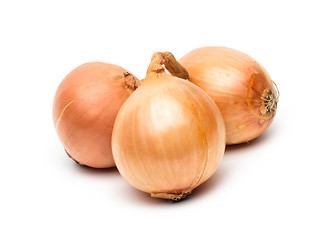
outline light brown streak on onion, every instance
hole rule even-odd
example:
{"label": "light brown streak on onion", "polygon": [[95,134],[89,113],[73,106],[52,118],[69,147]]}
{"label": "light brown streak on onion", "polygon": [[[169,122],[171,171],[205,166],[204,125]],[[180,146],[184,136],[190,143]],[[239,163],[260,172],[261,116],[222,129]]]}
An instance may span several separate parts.
{"label": "light brown streak on onion", "polygon": [[201,167],[201,171],[199,175],[196,179],[194,183],[189,187],[190,191],[196,186],[200,183],[205,172],[207,167],[208,155],[208,143],[206,134],[203,128],[203,121],[201,115],[201,113],[200,113],[196,116],[198,116],[200,124],[200,130],[199,128],[201,139],[203,141],[201,141],[203,148],[203,152],[204,156],[203,157],[204,161],[203,162],[203,166]]}
{"label": "light brown streak on onion", "polygon": [[70,105],[76,100],[73,100],[67,104],[63,109],[59,115],[58,119],[57,119],[55,124],[55,128],[58,129],[59,124],[63,115],[65,111],[69,106]]}

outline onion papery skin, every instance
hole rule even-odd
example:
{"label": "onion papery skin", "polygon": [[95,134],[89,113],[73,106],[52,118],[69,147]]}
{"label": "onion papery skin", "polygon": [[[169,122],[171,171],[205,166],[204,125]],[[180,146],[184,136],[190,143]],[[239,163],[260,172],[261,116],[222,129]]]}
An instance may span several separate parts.
{"label": "onion papery skin", "polygon": [[115,166],[112,154],[111,145],[111,138],[114,121],[120,108],[126,100],[140,84],[139,80],[126,70],[118,66],[106,63],[98,62],[90,62],[82,65],[70,72],[63,80],[60,84],[56,92],[53,105],[53,119],[57,133],[68,155],[79,164],[97,168],[106,168]]}
{"label": "onion papery skin", "polygon": [[147,75],[142,84],[124,104],[121,108],[115,121],[112,144],[114,158],[120,174],[134,187],[155,197],[173,200],[179,200],[188,194],[196,187],[207,180],[216,170],[222,158],[225,148],[225,127],[220,111],[210,97],[201,89],[186,80],[171,76],[164,72],[154,72]]}
{"label": "onion papery skin", "polygon": [[195,84],[205,91],[215,102],[219,108],[224,118],[226,129],[226,143],[230,145],[251,141],[263,133],[271,124],[276,112],[279,93],[276,86],[264,68],[251,57],[239,51],[224,47],[205,47],[192,50],[178,61],[186,68],[189,73],[189,81]]}

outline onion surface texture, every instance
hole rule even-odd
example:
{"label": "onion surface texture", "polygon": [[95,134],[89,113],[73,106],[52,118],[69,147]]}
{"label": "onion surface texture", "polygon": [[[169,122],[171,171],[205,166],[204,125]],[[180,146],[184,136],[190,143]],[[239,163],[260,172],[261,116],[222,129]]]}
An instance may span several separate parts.
{"label": "onion surface texture", "polygon": [[[134,187],[149,194],[153,197],[168,199],[176,201],[184,198],[195,188],[211,177],[217,168],[225,151],[225,128],[222,116],[218,108],[211,98],[200,88],[186,80],[188,76],[187,71],[179,64],[170,52],[154,53],[148,69],[147,74],[141,85],[128,99],[121,108],[117,116],[114,127],[112,145],[114,157],[117,167],[122,176]],[[165,72],[166,68],[172,75]]]}
{"label": "onion surface texture", "polygon": [[215,102],[219,108],[223,116],[226,127],[226,143],[230,145],[251,141],[263,133],[270,125],[275,116],[279,94],[276,84],[272,80],[264,68],[255,60],[242,52],[232,49],[224,47],[203,47],[190,52],[178,61],[186,68],[189,73],[189,81],[195,84],[205,91]]}
{"label": "onion surface texture", "polygon": [[111,145],[111,138],[114,121],[120,108],[126,100],[141,83],[136,77],[126,70],[118,66],[106,63],[98,62],[91,62],[79,66],[67,75],[60,84],[56,92],[53,105],[53,119],[57,133],[68,155],[79,164],[97,168],[106,168],[115,166],[112,154]]}

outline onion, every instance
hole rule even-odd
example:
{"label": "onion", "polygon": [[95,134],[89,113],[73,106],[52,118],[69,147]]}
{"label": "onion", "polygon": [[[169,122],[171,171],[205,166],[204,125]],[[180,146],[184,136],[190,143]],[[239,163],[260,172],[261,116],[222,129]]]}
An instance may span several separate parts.
{"label": "onion", "polygon": [[[146,77],[140,86],[122,106],[115,121],[112,140],[113,155],[120,174],[134,187],[149,194],[153,197],[175,200],[183,199],[195,188],[205,181],[214,173],[218,166],[225,150],[225,125],[219,110],[215,104],[205,92],[198,87],[183,79],[188,78],[187,72],[179,64],[170,52],[155,53],[149,66]],[[166,73],[163,63],[166,68],[173,76]]]}
{"label": "onion", "polygon": [[204,47],[192,51],[180,59],[180,63],[186,68],[190,75],[189,80],[204,90],[215,102],[218,106],[223,116],[226,127],[226,144],[235,144],[247,142],[257,137],[267,129],[275,116],[279,94],[275,83],[270,78],[268,74],[262,66],[249,56],[241,52],[229,48],[221,47]]}
{"label": "onion", "polygon": [[111,137],[114,121],[120,108],[125,101],[134,91],[139,85],[139,80],[126,70],[118,66],[110,64],[98,62],[90,62],[82,65],[70,72],[61,83],[58,88],[54,99],[53,110],[53,118],[56,130],[63,145],[68,155],[79,164],[97,168],[103,168],[115,166],[111,149]]}

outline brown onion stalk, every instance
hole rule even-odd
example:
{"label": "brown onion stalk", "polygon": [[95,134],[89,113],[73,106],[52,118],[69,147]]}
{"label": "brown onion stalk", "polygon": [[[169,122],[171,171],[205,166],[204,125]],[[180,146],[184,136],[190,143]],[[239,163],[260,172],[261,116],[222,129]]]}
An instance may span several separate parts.
{"label": "brown onion stalk", "polygon": [[236,144],[250,141],[263,133],[270,125],[276,113],[277,105],[279,94],[276,85],[262,66],[256,61],[244,53],[229,48],[221,47],[203,47],[192,51],[180,59],[180,63],[186,68],[190,76],[189,80],[204,90],[215,102],[219,108],[223,116],[226,127],[226,140],[227,144]]}
{"label": "brown onion stalk", "polygon": [[140,82],[136,77],[126,70],[118,66],[106,63],[96,62],[90,62],[80,66],[68,74],[60,84],[56,92],[53,105],[53,119],[57,133],[68,155],[79,164],[97,168],[105,168],[115,166],[112,154],[111,145],[111,136],[115,118],[120,108],[125,101],[134,91],[139,86]]}
{"label": "brown onion stalk", "polygon": [[[172,54],[168,52],[154,54],[142,84],[127,100],[120,109],[115,122],[112,138],[113,155],[118,169],[122,176],[134,187],[149,194],[153,197],[175,200],[183,199],[195,188],[208,179],[216,170],[224,153],[225,145],[225,125],[219,110],[210,97],[201,89],[188,81],[183,80],[188,78],[188,73],[176,60]],[[172,75],[165,72],[166,68]]]}

